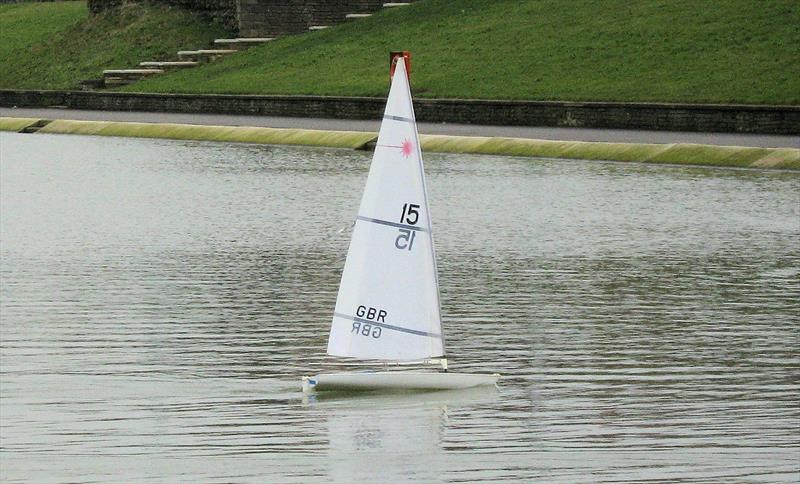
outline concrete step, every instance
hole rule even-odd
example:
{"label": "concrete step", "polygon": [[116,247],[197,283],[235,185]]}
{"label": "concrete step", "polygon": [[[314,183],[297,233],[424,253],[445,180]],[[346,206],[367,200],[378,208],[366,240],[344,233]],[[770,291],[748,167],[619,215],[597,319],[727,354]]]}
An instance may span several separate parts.
{"label": "concrete step", "polygon": [[193,61],[198,59],[199,55],[198,51],[194,50],[188,50],[186,51],[178,51],[177,54],[180,59],[187,60],[191,60]]}
{"label": "concrete step", "polygon": [[162,73],[165,72],[161,69],[147,68],[141,69],[112,69],[104,70],[102,74],[106,75],[129,76],[144,76]]}
{"label": "concrete step", "polygon": [[383,6],[385,8],[397,7],[410,5],[410,3],[408,2],[391,2],[387,3],[384,3]]}
{"label": "concrete step", "polygon": [[105,86],[119,85],[123,85],[131,83],[153,75],[160,74],[165,71],[161,69],[111,69],[103,71],[103,80]]}
{"label": "concrete step", "polygon": [[372,14],[368,13],[353,13],[345,15],[345,19],[349,20],[353,20],[358,19],[367,18],[372,16]]}
{"label": "concrete step", "polygon": [[140,62],[139,67],[143,68],[164,69],[171,69],[190,68],[199,65],[199,62],[193,61],[146,61],[144,62]]}
{"label": "concrete step", "polygon": [[180,51],[177,53],[179,58],[186,61],[207,62],[216,60],[220,58],[237,52],[237,50],[229,49],[200,49],[202,50],[184,51]]}
{"label": "concrete step", "polygon": [[309,29],[310,31],[314,31],[323,30],[328,28],[331,26],[323,25],[318,25],[316,26],[310,26]]}
{"label": "concrete step", "polygon": [[214,41],[214,45],[226,49],[243,50],[256,45],[260,45],[273,40],[273,37],[264,37],[260,38],[239,38],[221,39],[217,39]]}

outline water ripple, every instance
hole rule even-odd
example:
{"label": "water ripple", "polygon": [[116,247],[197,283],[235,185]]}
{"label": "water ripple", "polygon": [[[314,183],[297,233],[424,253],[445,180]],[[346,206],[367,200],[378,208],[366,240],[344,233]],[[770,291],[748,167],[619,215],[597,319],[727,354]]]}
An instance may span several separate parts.
{"label": "water ripple", "polygon": [[354,367],[323,355],[351,225],[369,163],[369,154],[341,150],[1,133],[0,138],[0,394],[0,478],[5,481],[127,481],[138,480],[296,482],[324,479],[336,482],[608,481],[797,481],[800,477],[800,247],[800,178],[795,173],[443,155],[427,157],[448,352],[455,370],[503,373],[499,390],[396,396],[302,397],[298,377],[324,369]]}

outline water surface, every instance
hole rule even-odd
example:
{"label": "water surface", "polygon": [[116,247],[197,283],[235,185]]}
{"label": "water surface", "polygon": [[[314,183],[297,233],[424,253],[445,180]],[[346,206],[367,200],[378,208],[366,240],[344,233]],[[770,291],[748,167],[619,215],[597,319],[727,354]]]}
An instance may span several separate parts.
{"label": "water surface", "polygon": [[340,482],[583,481],[796,481],[800,480],[800,179],[797,173],[475,156],[427,155],[426,161],[442,294],[444,327],[452,369],[501,373],[505,375],[498,390],[415,395],[304,399],[299,390],[299,376],[338,366],[323,355],[339,278],[371,155],[359,152],[233,144],[1,133],[0,138],[0,475],[3,481],[167,481]]}

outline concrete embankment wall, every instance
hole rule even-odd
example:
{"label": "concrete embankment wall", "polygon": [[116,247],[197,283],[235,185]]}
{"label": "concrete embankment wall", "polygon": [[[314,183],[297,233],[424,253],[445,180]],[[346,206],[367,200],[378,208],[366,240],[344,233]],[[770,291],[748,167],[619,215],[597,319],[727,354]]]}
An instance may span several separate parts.
{"label": "concrete embankment wall", "polygon": [[[721,146],[679,143],[675,144],[651,144],[557,141],[494,137],[471,137],[436,135],[421,135],[422,150],[428,152],[461,153],[575,159],[643,162],[651,163],[786,169],[800,170],[800,149]],[[44,133],[159,138],[334,147],[356,149],[368,149],[377,137],[377,133],[366,132],[268,128],[260,127],[211,126],[178,124],[59,120],[51,121],[24,118],[0,118],[0,131],[23,131],[30,126],[43,126],[35,132]]]}
{"label": "concrete embankment wall", "polygon": [[[800,134],[800,106],[722,105],[647,103],[512,101],[431,99],[415,99],[416,116],[419,121],[508,126],[554,126],[592,128],[776,134],[787,135]],[[99,92],[83,91],[0,90],[0,107],[63,107],[72,109],[230,114],[349,119],[380,119],[386,103],[382,98],[307,96],[211,95]]]}

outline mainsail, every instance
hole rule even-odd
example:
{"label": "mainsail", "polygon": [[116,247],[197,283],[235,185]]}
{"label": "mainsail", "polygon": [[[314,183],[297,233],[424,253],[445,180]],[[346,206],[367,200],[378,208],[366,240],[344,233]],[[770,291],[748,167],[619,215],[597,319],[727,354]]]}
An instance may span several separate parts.
{"label": "mainsail", "polygon": [[441,324],[438,282],[423,164],[405,62],[401,57],[397,63],[373,159],[355,225],[341,281],[328,344],[328,354],[334,356],[395,361],[407,361],[444,356],[444,344]]}

